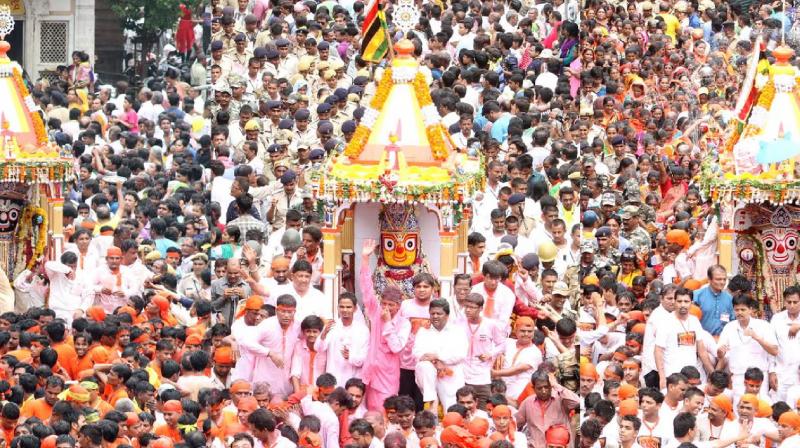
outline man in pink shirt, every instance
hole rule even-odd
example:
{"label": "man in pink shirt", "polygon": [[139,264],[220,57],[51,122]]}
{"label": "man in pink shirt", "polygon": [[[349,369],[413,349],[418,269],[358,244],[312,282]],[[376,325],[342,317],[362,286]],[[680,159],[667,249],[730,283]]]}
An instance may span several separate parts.
{"label": "man in pink shirt", "polygon": [[484,281],[474,286],[471,292],[480,294],[484,299],[483,316],[493,319],[500,324],[504,326],[504,330],[508,333],[510,329],[510,319],[516,299],[514,292],[508,287],[502,283],[503,279],[507,276],[507,269],[501,262],[492,260],[487,262],[483,265],[482,272],[484,277]]}
{"label": "man in pink shirt", "polygon": [[479,407],[483,410],[490,395],[491,371],[495,358],[504,352],[506,342],[504,329],[495,320],[482,316],[484,299],[480,294],[470,293],[463,301],[463,308],[466,320],[459,321],[463,329],[469,345],[468,354],[464,363],[464,373],[465,383],[473,388]]}
{"label": "man in pink shirt", "polygon": [[253,353],[255,358],[252,378],[253,382],[267,381],[271,386],[273,393],[277,395],[286,396],[292,392],[290,381],[290,368],[294,350],[300,335],[300,324],[295,321],[296,301],[291,295],[287,294],[277,297],[276,315],[265,320],[259,324],[254,332],[247,333],[239,342],[240,346]]}
{"label": "man in pink shirt", "polygon": [[417,407],[416,411],[420,412],[423,408],[423,394],[417,384],[416,375],[417,360],[413,353],[416,335],[421,328],[430,328],[431,324],[429,308],[433,295],[436,282],[433,276],[428,273],[421,273],[414,276],[412,280],[414,299],[403,301],[399,314],[411,323],[411,333],[408,341],[401,355],[400,362],[400,395],[407,395],[413,398]]}
{"label": "man in pink shirt", "polygon": [[399,288],[392,286],[385,287],[379,303],[375,296],[374,287],[371,277],[370,258],[376,247],[376,240],[368,239],[363,243],[360,276],[361,291],[367,316],[372,324],[369,340],[369,348],[362,372],[364,382],[367,386],[366,397],[368,410],[382,412],[385,398],[397,394],[400,386],[400,353],[406,345],[411,331],[411,323],[399,314],[402,298],[402,293]]}
{"label": "man in pink shirt", "polygon": [[92,286],[95,297],[95,303],[101,306],[107,314],[113,313],[116,308],[127,305],[127,298],[130,294],[130,279],[123,276],[120,267],[122,259],[122,252],[120,248],[113,246],[107,249],[106,262],[107,266],[102,266],[97,269]]}
{"label": "man in pink shirt", "polygon": [[240,342],[256,337],[256,333],[260,330],[258,324],[262,322],[260,310],[264,304],[263,299],[259,296],[251,296],[245,302],[244,307],[237,313],[242,315],[235,320],[231,326],[231,331],[230,342],[235,343],[239,340],[239,356],[232,377],[234,379],[244,379],[248,381],[252,381],[252,377],[255,370],[255,362],[259,354],[250,350],[247,346]]}

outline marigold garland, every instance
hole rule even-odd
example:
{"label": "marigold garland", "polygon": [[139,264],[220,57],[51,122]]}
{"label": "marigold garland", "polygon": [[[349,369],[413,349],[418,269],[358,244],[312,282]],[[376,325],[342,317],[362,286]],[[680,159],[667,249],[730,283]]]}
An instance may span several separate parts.
{"label": "marigold garland", "polygon": [[775,95],[775,87],[774,82],[770,79],[764,87],[758,98],[757,105],[763,108],[768,111],[770,108]]}
{"label": "marigold garland", "polygon": [[[39,144],[43,144],[47,142],[48,138],[43,120],[39,114],[35,112],[31,112],[31,117],[35,134]],[[30,94],[18,69],[14,68],[12,72],[14,81],[16,86],[23,98],[27,98]]]}
{"label": "marigold garland", "polygon": [[447,159],[448,153],[443,136],[445,131],[444,127],[440,123],[435,125],[426,127],[426,132],[429,143],[431,147],[431,151],[435,159],[442,161]]}
{"label": "marigold garland", "polygon": [[[17,243],[15,266],[14,270],[16,275],[23,270],[19,267],[24,265],[26,269],[30,270],[35,264],[38,259],[44,254],[47,241],[47,216],[45,210],[39,207],[29,205],[24,208],[15,233],[15,240]],[[41,216],[41,221],[37,227],[35,244],[32,241],[34,237],[33,228],[33,220],[36,215]],[[30,243],[33,248],[33,252],[29,260],[25,264],[26,250],[26,246]]]}
{"label": "marigold garland", "polygon": [[[363,151],[367,143],[369,136],[369,128],[360,124],[357,128],[351,140],[346,147],[344,153],[348,158],[358,158]],[[387,68],[384,72],[380,82],[379,83],[374,96],[370,102],[370,107],[376,110],[381,110],[386,100],[393,85],[391,68]]]}
{"label": "marigold garland", "polygon": [[417,98],[421,107],[433,104],[432,98],[424,76],[422,73],[418,72],[414,79],[413,83],[413,87]]}

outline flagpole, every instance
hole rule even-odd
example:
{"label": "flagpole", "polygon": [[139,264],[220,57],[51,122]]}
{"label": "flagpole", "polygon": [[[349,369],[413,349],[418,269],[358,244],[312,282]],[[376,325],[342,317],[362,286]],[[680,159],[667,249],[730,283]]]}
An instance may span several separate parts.
{"label": "flagpole", "polygon": [[389,47],[389,51],[388,55],[390,61],[394,59],[395,55],[392,38],[388,28],[388,24],[386,21],[386,17],[384,9],[385,1],[382,0],[379,6],[380,10],[381,18],[383,25],[384,32],[388,42]]}

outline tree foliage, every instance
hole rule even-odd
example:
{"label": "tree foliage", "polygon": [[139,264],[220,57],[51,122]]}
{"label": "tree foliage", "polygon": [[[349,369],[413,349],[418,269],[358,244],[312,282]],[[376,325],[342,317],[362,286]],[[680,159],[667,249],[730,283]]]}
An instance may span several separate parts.
{"label": "tree foliage", "polygon": [[110,7],[120,19],[124,28],[133,31],[136,35],[138,40],[147,47],[158,39],[165,30],[173,29],[181,15],[181,11],[179,7],[181,3],[194,10],[203,0],[115,0]]}

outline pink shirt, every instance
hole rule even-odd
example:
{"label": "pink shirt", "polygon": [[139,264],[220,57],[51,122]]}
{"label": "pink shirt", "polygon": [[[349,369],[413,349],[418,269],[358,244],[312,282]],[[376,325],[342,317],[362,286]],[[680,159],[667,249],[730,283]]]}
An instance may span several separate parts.
{"label": "pink shirt", "polygon": [[367,316],[372,324],[372,330],[369,336],[369,348],[362,372],[364,382],[373,389],[383,392],[394,394],[399,390],[400,374],[400,353],[406,345],[410,335],[411,327],[409,321],[401,316],[400,311],[390,322],[384,322],[381,317],[381,306],[375,295],[369,264],[362,263],[360,277],[361,291]]}
{"label": "pink shirt", "polygon": [[[111,314],[118,307],[127,305],[127,297],[131,295],[130,284],[130,279],[125,277],[120,269],[117,274],[112,273],[110,269],[106,266],[102,266],[96,269],[94,279],[92,283],[92,289],[95,294],[95,302],[103,308],[105,312]],[[112,291],[112,294],[104,294],[100,292],[106,288]],[[124,295],[120,297],[113,293],[122,292]]]}
{"label": "pink shirt", "polygon": [[[494,302],[493,307],[493,312],[490,317],[498,322],[507,333],[510,329],[510,319],[516,299],[515,293],[501,282],[497,287],[492,297]],[[490,296],[485,287],[485,283],[482,282],[472,287],[471,293],[477,293],[484,297],[484,310],[486,310],[488,300]]]}
{"label": "pink shirt", "polygon": [[[412,331],[405,347],[401,354],[400,365],[402,369],[410,370],[414,370],[417,363],[416,359],[412,353],[415,341],[416,335],[423,324],[426,328],[430,324],[429,303],[421,304],[415,299],[410,299],[402,302],[400,310],[397,314],[408,321],[411,325]],[[414,325],[412,319],[422,319],[421,324]]]}
{"label": "pink shirt", "polygon": [[[486,318],[481,318],[481,322],[477,324],[471,324],[464,320],[458,322],[468,341],[468,352],[464,364],[465,383],[473,385],[485,385],[491,383],[491,369],[495,358],[505,350],[505,331],[496,321]],[[484,354],[489,355],[488,359],[482,361],[478,358]]]}
{"label": "pink shirt", "polygon": [[[262,381],[270,383],[274,394],[288,395],[294,391],[289,383],[290,371],[294,350],[300,334],[300,323],[295,321],[284,331],[281,327],[275,315],[261,322],[252,333],[247,332],[239,342],[240,351],[243,348],[254,354],[254,360],[251,382],[258,382]],[[283,368],[278,368],[268,356],[272,351],[276,351],[282,355],[283,363]]]}
{"label": "pink shirt", "polygon": [[312,352],[309,348],[305,338],[301,338],[296,344],[292,360],[291,369],[291,376],[299,379],[300,384],[305,385],[314,385],[318,376],[325,372],[327,354],[324,350],[320,350],[321,345],[318,340],[316,346],[317,349],[314,355],[313,366],[313,373],[311,360]]}
{"label": "pink shirt", "polygon": [[255,339],[259,330],[258,325],[248,326],[245,322],[243,317],[235,320],[231,326],[231,334],[234,339],[239,342],[239,357],[234,368],[231,373],[231,380],[244,379],[252,382],[252,377],[255,370],[255,364],[256,358],[261,355],[242,343],[242,341]]}

